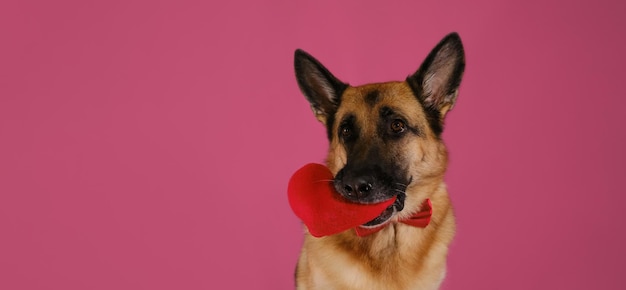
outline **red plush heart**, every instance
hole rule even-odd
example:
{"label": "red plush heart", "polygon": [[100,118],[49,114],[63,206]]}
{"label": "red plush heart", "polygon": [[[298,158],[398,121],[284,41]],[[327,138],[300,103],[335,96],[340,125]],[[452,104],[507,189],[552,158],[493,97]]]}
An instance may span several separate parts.
{"label": "red plush heart", "polygon": [[335,191],[332,180],[333,176],[328,168],[321,164],[309,163],[294,173],[289,182],[288,189],[288,199],[293,212],[303,221],[312,236],[319,237],[332,235],[366,223],[377,217],[395,201],[395,197],[383,202],[375,204],[359,204],[350,202]]}

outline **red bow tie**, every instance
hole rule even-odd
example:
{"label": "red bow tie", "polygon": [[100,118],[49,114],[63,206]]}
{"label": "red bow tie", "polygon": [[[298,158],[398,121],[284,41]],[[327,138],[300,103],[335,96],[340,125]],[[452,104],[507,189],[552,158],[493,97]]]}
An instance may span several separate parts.
{"label": "red bow tie", "polygon": [[[431,219],[432,213],[432,204],[430,200],[426,199],[422,205],[422,210],[419,212],[408,218],[400,220],[400,222],[411,226],[424,228],[429,224]],[[359,237],[363,237],[377,232],[385,228],[388,224],[372,228],[367,228],[359,226],[355,228],[356,233]]]}

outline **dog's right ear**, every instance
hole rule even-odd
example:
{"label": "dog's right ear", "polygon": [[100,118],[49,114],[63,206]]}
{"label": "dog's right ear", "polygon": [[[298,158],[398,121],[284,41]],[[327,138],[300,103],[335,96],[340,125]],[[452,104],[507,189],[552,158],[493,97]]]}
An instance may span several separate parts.
{"label": "dog's right ear", "polygon": [[329,72],[321,63],[306,52],[298,48],[295,52],[294,61],[295,71],[298,84],[302,92],[311,105],[311,107],[317,119],[324,124],[326,124],[328,117],[334,115],[339,104],[341,96],[348,85],[342,82]]}

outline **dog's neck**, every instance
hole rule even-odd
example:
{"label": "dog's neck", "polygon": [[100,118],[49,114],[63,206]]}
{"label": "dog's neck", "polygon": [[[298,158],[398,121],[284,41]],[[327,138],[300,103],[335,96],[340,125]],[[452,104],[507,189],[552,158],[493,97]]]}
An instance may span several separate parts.
{"label": "dog's neck", "polygon": [[[419,250],[422,247],[417,243],[407,241],[419,240],[423,243],[430,243],[437,239],[448,241],[452,239],[455,229],[454,218],[451,204],[444,183],[440,183],[440,185],[428,195],[433,208],[432,215],[428,226],[423,228],[411,226],[397,221],[390,223],[377,232],[367,236],[359,237],[355,230],[349,230],[340,234],[326,237],[332,239],[337,239],[338,243],[346,252],[361,256],[364,254],[370,259],[377,260],[386,260],[398,253],[405,253]],[[451,231],[449,232],[441,232],[437,230],[445,224]]]}

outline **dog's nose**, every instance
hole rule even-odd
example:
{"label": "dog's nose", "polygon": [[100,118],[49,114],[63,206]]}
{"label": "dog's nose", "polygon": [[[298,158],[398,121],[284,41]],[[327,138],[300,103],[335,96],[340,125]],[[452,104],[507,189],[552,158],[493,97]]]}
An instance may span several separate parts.
{"label": "dog's nose", "polygon": [[366,197],[371,191],[373,187],[372,183],[365,178],[357,178],[351,182],[344,181],[344,193],[348,195],[349,197],[360,198]]}

